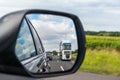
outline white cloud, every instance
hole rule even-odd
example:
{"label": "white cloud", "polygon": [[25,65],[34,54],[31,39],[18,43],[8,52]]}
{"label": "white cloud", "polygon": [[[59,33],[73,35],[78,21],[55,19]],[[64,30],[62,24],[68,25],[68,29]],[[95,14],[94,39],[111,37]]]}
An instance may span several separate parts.
{"label": "white cloud", "polygon": [[[74,28],[74,26],[71,26],[71,23],[73,23],[71,19],[64,17],[57,16],[45,15],[40,15],[39,19],[35,20],[37,19],[31,20],[31,21],[34,26],[36,29],[38,33],[39,34],[45,48],[45,50],[49,50],[53,51],[51,50],[57,50],[58,52],[59,48],[59,43],[62,41],[67,40],[71,42],[72,43],[72,47],[73,51],[75,49],[77,49],[77,45],[76,34]],[[59,22],[56,22],[57,21]]]}
{"label": "white cloud", "polygon": [[119,15],[120,17],[120,8],[116,9],[110,9],[112,10],[108,9],[103,12],[109,13],[107,14]]}
{"label": "white cloud", "polygon": [[[60,11],[67,12],[75,14],[80,17],[81,20],[83,24],[85,29],[87,28],[86,25],[89,26],[91,26],[90,30],[94,30],[96,29],[96,30],[100,29],[101,31],[101,28],[98,28],[97,27],[102,27],[105,29],[103,30],[108,30],[108,27],[110,31],[115,30],[116,30],[120,31],[120,22],[119,24],[120,18],[120,0],[103,0],[105,1],[101,0],[63,0],[65,1],[57,0],[28,0],[30,1],[26,0],[7,0],[9,1],[4,0],[0,0],[0,16],[4,16],[3,15],[12,11],[20,10],[25,9],[44,9]],[[93,27],[90,25],[95,25],[93,26],[97,28],[91,28]]]}

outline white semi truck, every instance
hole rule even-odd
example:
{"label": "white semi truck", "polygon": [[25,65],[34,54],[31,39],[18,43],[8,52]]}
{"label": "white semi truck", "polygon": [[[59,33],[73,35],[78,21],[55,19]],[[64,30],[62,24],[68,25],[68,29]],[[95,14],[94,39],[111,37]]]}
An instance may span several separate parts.
{"label": "white semi truck", "polygon": [[63,60],[71,60],[71,56],[72,52],[71,47],[71,42],[67,41],[61,41],[59,47],[60,54],[59,52],[60,56],[60,59]]}

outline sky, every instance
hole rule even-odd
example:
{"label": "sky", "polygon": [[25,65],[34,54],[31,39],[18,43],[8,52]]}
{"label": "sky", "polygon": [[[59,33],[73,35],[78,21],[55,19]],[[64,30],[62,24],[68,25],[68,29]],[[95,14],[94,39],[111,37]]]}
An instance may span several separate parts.
{"label": "sky", "polygon": [[[17,10],[30,9],[41,9],[50,10],[66,12],[71,13],[77,15],[80,19],[84,28],[85,31],[120,31],[120,0],[0,0],[0,17],[1,17],[6,14]],[[49,38],[54,38],[55,37],[51,37]],[[48,39],[48,40],[49,41],[51,39]]]}
{"label": "sky", "polygon": [[77,49],[77,47],[78,49],[77,44],[75,28],[73,21],[69,18],[61,16],[52,15],[42,14],[30,14],[26,16],[30,21],[32,24],[36,29],[38,33],[46,51],[51,51],[55,50],[59,52],[59,46],[61,41],[64,42],[62,41],[66,42],[70,42],[72,44],[72,48],[71,48],[73,51]]}
{"label": "sky", "polygon": [[50,10],[61,11],[75,14],[80,18],[85,30],[96,31],[120,31],[120,0],[63,0],[65,1],[57,0],[0,0],[0,17],[6,14],[7,13],[18,10],[27,9],[45,9]]}

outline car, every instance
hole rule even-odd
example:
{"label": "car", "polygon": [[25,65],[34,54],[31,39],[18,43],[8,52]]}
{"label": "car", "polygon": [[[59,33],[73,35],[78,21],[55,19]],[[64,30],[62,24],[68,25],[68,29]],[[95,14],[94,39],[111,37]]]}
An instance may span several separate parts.
{"label": "car", "polygon": [[52,56],[53,56],[52,53],[46,53],[47,57],[48,60],[52,60],[53,59]]}
{"label": "car", "polygon": [[[22,23],[21,28],[18,35],[16,43],[16,49],[15,47],[16,54],[18,57],[18,58],[21,62],[26,68],[27,69],[31,71],[32,72],[45,72],[47,69],[47,61],[46,61],[47,59],[45,55],[46,55],[44,48],[41,41],[40,40],[40,39],[34,27],[32,26],[30,21],[26,18],[25,18]],[[35,43],[38,49],[37,48],[38,52],[36,54],[35,49],[32,45],[34,45],[34,44],[32,40],[32,35],[31,37],[29,27],[31,30],[32,32],[33,30],[33,36],[35,40]],[[27,25],[29,28],[26,28]],[[25,53],[24,50],[27,50]],[[29,37],[29,39],[26,38]],[[27,48],[29,47],[30,49]]]}

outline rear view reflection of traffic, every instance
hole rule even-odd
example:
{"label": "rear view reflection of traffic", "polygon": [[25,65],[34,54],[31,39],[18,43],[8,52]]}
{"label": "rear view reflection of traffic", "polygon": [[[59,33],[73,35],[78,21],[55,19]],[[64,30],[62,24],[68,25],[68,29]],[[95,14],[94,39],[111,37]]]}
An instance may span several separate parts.
{"label": "rear view reflection of traffic", "polygon": [[61,41],[59,45],[59,51],[58,52],[54,50],[55,51],[47,51],[46,53],[49,69],[50,67],[49,72],[63,71],[71,69],[72,66],[74,65],[75,61],[73,57],[73,54],[76,54],[71,52],[73,52],[71,49],[72,46],[70,41]]}
{"label": "rear view reflection of traffic", "polygon": [[[30,53],[29,54],[28,58],[21,61],[21,62],[24,66],[27,69],[33,73],[47,73],[52,72],[65,71],[71,69],[75,63],[76,59],[78,53],[77,52],[78,48],[76,35],[75,30],[74,22],[69,18],[61,16],[52,15],[46,14],[28,14],[23,22],[25,22],[23,26],[22,24],[23,27],[29,26],[33,32],[34,37],[36,42],[34,43],[33,39],[31,34],[31,40],[25,37],[24,40],[25,43],[27,43],[29,40],[31,44],[32,45],[27,45],[30,46],[29,47],[35,44],[38,46],[28,50],[27,48],[23,48],[28,44],[24,45],[22,43],[22,46],[21,46],[24,50],[22,55],[25,55],[26,53]],[[18,48],[21,43],[19,43],[21,39],[18,35],[18,43],[16,49],[17,55],[18,53],[18,58],[20,58],[19,55],[19,49],[21,48]],[[29,35],[30,35],[29,33],[25,33]],[[27,32],[26,30],[25,32]],[[62,30],[59,30],[60,29]]]}
{"label": "rear view reflection of traffic", "polygon": [[[72,66],[74,65],[75,61],[71,59],[72,60],[63,60],[59,57],[61,56],[55,55],[50,56],[53,58],[51,59],[48,58],[49,62],[48,60],[48,64],[50,67],[50,72],[62,71],[69,70],[71,67]],[[48,53],[48,55],[49,55],[49,54]]]}

